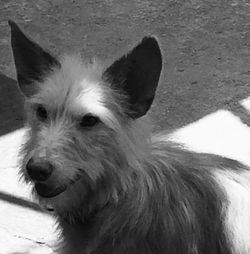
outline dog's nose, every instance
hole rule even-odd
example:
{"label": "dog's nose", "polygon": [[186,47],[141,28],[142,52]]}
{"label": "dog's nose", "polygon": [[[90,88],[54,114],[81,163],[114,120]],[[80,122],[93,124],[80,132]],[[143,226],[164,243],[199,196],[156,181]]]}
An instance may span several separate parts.
{"label": "dog's nose", "polygon": [[26,169],[28,174],[32,180],[40,182],[48,180],[53,170],[53,166],[48,161],[38,158],[40,159],[37,159],[31,158],[28,162],[26,166]]}

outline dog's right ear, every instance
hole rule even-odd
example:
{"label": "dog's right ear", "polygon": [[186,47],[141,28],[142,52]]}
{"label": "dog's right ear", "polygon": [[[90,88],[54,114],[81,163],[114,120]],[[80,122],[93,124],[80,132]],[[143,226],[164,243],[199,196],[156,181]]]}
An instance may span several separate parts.
{"label": "dog's right ear", "polygon": [[10,20],[8,22],[10,26],[11,30],[11,43],[15,65],[16,69],[17,79],[20,89],[25,96],[29,97],[36,93],[37,89],[34,84],[34,81],[42,81],[47,74],[55,67],[60,67],[60,64],[57,59],[52,56],[37,44],[25,36],[25,35],[17,25],[17,24]]}
{"label": "dog's right ear", "polygon": [[110,81],[112,86],[116,90],[120,90],[126,94],[128,104],[127,115],[132,118],[138,118],[146,114],[152,104],[158,84],[162,67],[162,60],[161,51],[157,39],[151,36],[147,36],[142,39],[142,41],[127,54],[123,56],[106,69],[103,75],[104,79]]}

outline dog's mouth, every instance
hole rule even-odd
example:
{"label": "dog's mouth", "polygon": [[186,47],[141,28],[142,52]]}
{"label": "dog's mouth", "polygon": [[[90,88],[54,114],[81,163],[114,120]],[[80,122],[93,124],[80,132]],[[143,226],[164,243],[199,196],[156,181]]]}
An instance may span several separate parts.
{"label": "dog's mouth", "polygon": [[45,183],[36,183],[35,186],[36,192],[42,197],[47,198],[51,198],[56,196],[63,192],[67,189],[67,187],[66,185],[62,185],[55,188],[54,188],[49,185]]}
{"label": "dog's mouth", "polygon": [[43,182],[36,182],[35,185],[35,189],[38,195],[44,198],[51,198],[57,196],[62,193],[65,192],[68,187],[76,183],[82,177],[79,175],[73,180],[69,180],[71,181],[66,184],[61,185],[57,186],[56,187],[54,183],[53,185],[53,181]]}

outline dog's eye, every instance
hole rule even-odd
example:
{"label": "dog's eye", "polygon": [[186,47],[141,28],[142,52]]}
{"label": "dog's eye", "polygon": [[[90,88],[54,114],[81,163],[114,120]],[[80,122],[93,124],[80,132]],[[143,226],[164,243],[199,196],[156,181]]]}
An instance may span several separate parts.
{"label": "dog's eye", "polygon": [[90,114],[87,114],[81,118],[80,125],[82,127],[91,127],[95,125],[99,122],[99,118]]}
{"label": "dog's eye", "polygon": [[36,110],[37,117],[42,121],[45,121],[47,118],[47,111],[42,105],[38,105],[37,109]]}

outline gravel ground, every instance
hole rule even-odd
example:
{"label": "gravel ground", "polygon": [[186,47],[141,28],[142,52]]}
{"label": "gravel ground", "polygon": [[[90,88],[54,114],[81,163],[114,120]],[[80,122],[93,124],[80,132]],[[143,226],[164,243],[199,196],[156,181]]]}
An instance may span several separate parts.
{"label": "gravel ground", "polygon": [[[241,99],[248,97],[250,90],[248,83],[250,78],[250,2],[246,0],[226,0],[222,1],[212,0],[170,0],[166,1],[158,0],[132,0],[128,1],[118,0],[84,0],[80,1],[72,0],[41,0],[31,1],[1,0],[0,13],[0,72],[15,79],[15,75],[9,43],[9,28],[6,21],[13,18],[30,36],[45,47],[57,54],[64,52],[82,52],[85,58],[96,56],[103,60],[115,58],[125,52],[140,40],[145,35],[152,34],[158,37],[163,50],[164,60],[163,74],[161,78],[161,85],[151,114],[157,123],[157,128],[166,128],[173,129],[194,121],[209,113],[213,112],[220,108],[228,108],[241,117],[245,111],[236,103]],[[16,124],[21,121],[21,117],[17,117]],[[9,100],[13,102],[13,96],[9,96]],[[8,115],[2,107],[4,115]]]}

